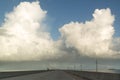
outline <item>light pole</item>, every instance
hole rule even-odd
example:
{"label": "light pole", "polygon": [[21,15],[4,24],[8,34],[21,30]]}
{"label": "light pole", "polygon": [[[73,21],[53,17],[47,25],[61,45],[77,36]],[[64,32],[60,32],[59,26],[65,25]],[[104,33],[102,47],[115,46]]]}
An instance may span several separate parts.
{"label": "light pole", "polygon": [[98,60],[96,56],[96,72],[98,72]]}
{"label": "light pole", "polygon": [[81,67],[81,72],[82,70],[82,64],[80,65]]}
{"label": "light pole", "polygon": [[96,70],[97,73],[98,71],[98,60],[96,52],[95,51],[95,56],[96,54],[95,58]]}

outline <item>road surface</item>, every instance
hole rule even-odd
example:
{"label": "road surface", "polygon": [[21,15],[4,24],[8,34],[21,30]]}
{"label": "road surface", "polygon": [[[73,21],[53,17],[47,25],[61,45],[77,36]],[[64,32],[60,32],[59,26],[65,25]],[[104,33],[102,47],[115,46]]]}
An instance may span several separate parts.
{"label": "road surface", "polygon": [[39,72],[41,73],[36,72],[38,73],[28,74],[22,75],[11,77],[4,78],[0,79],[1,80],[86,80],[88,79],[84,79],[78,76],[73,75],[64,71],[49,71],[47,72],[41,72],[43,73]]}

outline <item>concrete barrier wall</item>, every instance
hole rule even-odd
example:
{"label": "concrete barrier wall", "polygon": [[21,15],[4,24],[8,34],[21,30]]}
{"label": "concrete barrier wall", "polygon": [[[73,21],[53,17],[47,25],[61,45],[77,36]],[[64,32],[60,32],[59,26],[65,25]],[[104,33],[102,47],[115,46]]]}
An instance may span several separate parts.
{"label": "concrete barrier wall", "polygon": [[107,73],[99,72],[95,72],[81,71],[70,71],[69,73],[73,74],[74,75],[79,76],[88,80],[120,80],[120,74],[114,73]]}

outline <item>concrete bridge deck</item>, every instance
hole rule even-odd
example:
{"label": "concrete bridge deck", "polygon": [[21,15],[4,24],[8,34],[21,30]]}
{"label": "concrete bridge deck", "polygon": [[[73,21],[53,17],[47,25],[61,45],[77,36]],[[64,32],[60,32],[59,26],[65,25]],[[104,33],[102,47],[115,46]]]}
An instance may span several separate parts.
{"label": "concrete bridge deck", "polygon": [[15,72],[10,72],[0,73],[0,80],[120,80],[120,74],[103,73],[87,72],[81,71],[83,72],[79,71],[69,71],[65,70],[67,71],[61,70],[54,70],[52,71],[31,71]]}
{"label": "concrete bridge deck", "polygon": [[41,73],[42,72],[38,73],[31,74],[33,73],[30,74],[20,75],[12,77],[8,77],[0,79],[1,80],[86,80],[81,78],[82,77],[75,76],[71,74],[67,73],[63,71],[49,71],[47,72],[43,72]]}

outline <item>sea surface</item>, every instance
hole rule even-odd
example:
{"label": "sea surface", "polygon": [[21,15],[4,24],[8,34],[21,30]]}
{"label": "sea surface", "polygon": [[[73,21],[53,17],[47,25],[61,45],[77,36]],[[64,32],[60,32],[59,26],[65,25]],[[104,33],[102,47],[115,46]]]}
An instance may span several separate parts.
{"label": "sea surface", "polygon": [[[96,72],[101,72],[108,73],[120,73],[120,70],[118,69],[112,69],[108,70],[99,70]],[[87,71],[91,71],[95,72],[97,71],[95,70],[84,70]]]}

